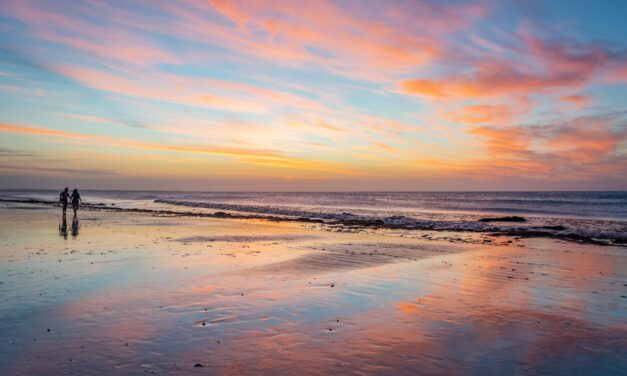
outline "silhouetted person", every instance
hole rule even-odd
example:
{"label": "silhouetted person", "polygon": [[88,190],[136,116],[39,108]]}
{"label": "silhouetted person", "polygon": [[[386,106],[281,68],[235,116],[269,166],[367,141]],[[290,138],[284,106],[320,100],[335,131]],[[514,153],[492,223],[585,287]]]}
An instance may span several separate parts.
{"label": "silhouetted person", "polygon": [[80,227],[80,224],[78,218],[74,217],[72,223],[71,230],[71,234],[74,238],[75,237],[78,235]]}
{"label": "silhouetted person", "polygon": [[68,230],[66,216],[64,212],[62,216],[62,221],[60,225],[59,223],[59,235],[64,237],[66,240],[68,235]]}
{"label": "silhouetted person", "polygon": [[74,189],[71,196],[72,207],[74,212],[74,216],[78,215],[77,214],[77,211],[79,207],[79,204],[83,202],[82,201],[77,189]]}
{"label": "silhouetted person", "polygon": [[59,201],[62,207],[63,213],[65,216],[68,204],[68,203],[70,196],[68,188],[67,187],[60,193],[59,200]]}

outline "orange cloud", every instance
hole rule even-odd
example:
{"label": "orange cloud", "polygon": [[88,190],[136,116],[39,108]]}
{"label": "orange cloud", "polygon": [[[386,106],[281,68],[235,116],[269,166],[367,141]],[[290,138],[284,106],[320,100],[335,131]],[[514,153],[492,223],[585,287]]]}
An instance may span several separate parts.
{"label": "orange cloud", "polygon": [[86,139],[91,137],[91,136],[68,132],[53,130],[45,128],[32,127],[12,125],[10,124],[0,124],[0,132],[13,133],[17,133],[40,136],[47,136],[67,138],[78,139]]}
{"label": "orange cloud", "polygon": [[439,79],[421,78],[400,81],[400,87],[403,92],[438,99],[468,99],[514,95],[524,96],[539,93],[544,93],[567,88],[577,88],[590,82],[596,72],[606,68],[611,61],[610,53],[603,47],[592,44],[579,44],[569,41],[555,41],[550,43],[536,38],[522,35],[523,48],[513,51],[521,56],[517,58],[485,58],[471,65],[471,73],[449,75]]}
{"label": "orange cloud", "polygon": [[466,124],[481,124],[485,123],[500,124],[509,123],[513,116],[513,114],[509,107],[504,105],[474,105],[463,107],[459,112],[449,112],[444,115],[455,122]]}
{"label": "orange cloud", "polygon": [[[401,70],[425,63],[439,53],[436,39],[409,33],[400,26],[409,20],[408,14],[387,12],[382,8],[379,16],[383,18],[394,19],[397,23],[363,18],[359,14],[348,10],[340,4],[329,1],[320,1],[304,3],[296,3],[291,1],[255,2],[244,4],[219,0],[208,1],[214,9],[235,24],[237,29],[236,33],[247,42],[237,51],[249,54],[253,53],[274,60],[283,57],[296,57],[302,60],[316,61],[338,69],[354,68],[368,67]],[[454,10],[440,13],[440,17],[457,20],[446,25],[440,25],[440,31],[445,32],[454,29],[461,23],[462,17]],[[265,30],[272,38],[259,38],[254,36],[256,30]],[[424,24],[435,23],[423,15]],[[427,11],[429,5],[422,5],[422,10]],[[311,52],[312,48],[321,52]],[[332,55],[332,59],[325,56]]]}
{"label": "orange cloud", "polygon": [[558,99],[562,102],[574,105],[581,108],[588,106],[591,100],[590,96],[584,95],[572,94],[574,95],[568,95],[559,97]]}
{"label": "orange cloud", "polygon": [[520,168],[542,174],[560,175],[572,178],[579,176],[588,179],[592,176],[601,176],[608,173],[619,173],[627,168],[627,161],[620,154],[621,147],[627,140],[627,131],[623,128],[614,126],[619,119],[615,117],[598,117],[590,116],[575,119],[565,123],[552,124],[540,126],[512,127],[472,127],[469,132],[480,137],[491,158],[482,162],[493,168]]}
{"label": "orange cloud", "polygon": [[557,155],[570,160],[573,163],[593,163],[601,161],[609,154],[615,150],[623,142],[627,140],[627,132],[624,128],[622,131],[612,131],[609,119],[588,117],[583,119],[576,120],[559,129],[552,130],[548,132],[547,145]]}
{"label": "orange cloud", "polygon": [[[180,52],[175,53],[169,50],[155,38],[138,30],[172,36],[187,41],[219,47],[238,54],[290,66],[314,63],[325,69],[340,73],[382,79],[386,76],[384,71],[402,73],[431,61],[442,54],[444,46],[442,36],[464,28],[485,15],[485,7],[474,5],[448,5],[426,2],[398,3],[394,8],[378,2],[362,2],[357,10],[349,4],[323,0],[303,3],[286,0],[238,2],[220,0],[167,2],[152,4],[152,11],[143,13],[130,11],[113,3],[76,4],[69,13],[60,8],[25,0],[5,5],[4,12],[28,24],[33,34],[42,39],[62,44],[102,60],[120,62],[130,66],[147,67],[162,63],[176,64],[181,61]],[[183,51],[186,60],[193,59],[199,52]],[[414,27],[418,22],[420,29]]]}
{"label": "orange cloud", "polygon": [[[407,72],[440,56],[445,45],[442,41],[443,36],[467,27],[486,13],[485,6],[445,5],[433,2],[416,2],[398,3],[395,8],[379,2],[362,2],[356,10],[351,4],[326,0],[305,3],[282,0],[267,2],[260,1],[240,2],[211,0],[207,2],[192,1],[178,2],[165,2],[155,5],[155,11],[171,22],[146,14],[138,15],[107,4],[96,4],[88,12],[97,19],[103,14],[115,15],[123,24],[197,43],[216,46],[231,52],[230,57],[241,60],[251,57],[292,67],[314,64],[323,69],[346,75],[365,77],[369,79],[384,80],[391,73]],[[414,28],[417,23],[421,25],[420,29]]]}
{"label": "orange cloud", "polygon": [[515,155],[528,150],[531,143],[531,137],[524,129],[517,127],[503,127],[499,128],[489,127],[474,127],[469,130],[469,133],[482,137],[489,153],[493,155]]}
{"label": "orange cloud", "polygon": [[500,67],[494,67],[481,70],[469,76],[452,76],[442,79],[421,79],[405,80],[400,83],[401,88],[405,93],[419,95],[439,99],[472,99],[490,97],[499,97],[512,94],[517,95],[525,95],[544,92],[562,88],[577,87],[585,83],[585,77],[571,74],[563,74],[547,75],[523,72]]}
{"label": "orange cloud", "polygon": [[282,155],[274,151],[202,146],[186,145],[173,145],[142,142],[105,136],[92,135],[52,130],[45,128],[40,128],[6,124],[0,124],[0,132],[40,136],[49,136],[64,139],[79,139],[83,142],[91,142],[116,148],[127,148],[171,152],[206,154],[240,158],[242,162],[273,167],[306,170],[333,172],[345,174],[354,174],[356,173],[338,163],[292,158]]}

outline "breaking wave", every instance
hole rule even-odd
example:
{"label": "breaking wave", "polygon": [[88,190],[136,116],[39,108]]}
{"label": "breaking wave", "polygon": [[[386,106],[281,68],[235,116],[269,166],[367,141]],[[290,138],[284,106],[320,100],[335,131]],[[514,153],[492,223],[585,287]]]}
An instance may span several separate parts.
{"label": "breaking wave", "polygon": [[576,220],[564,221],[557,224],[547,221],[526,224],[498,223],[493,222],[487,223],[476,220],[442,220],[422,219],[401,215],[383,216],[355,214],[348,212],[321,211],[305,210],[297,208],[256,205],[248,205],[208,202],[185,201],[166,199],[156,199],[155,203],[166,204],[194,208],[200,208],[245,213],[253,213],[258,216],[276,219],[276,217],[286,220],[309,220],[347,226],[356,226],[421,230],[461,232],[481,232],[499,235],[527,237],[540,237],[557,238],[591,243],[608,244],[627,244],[627,223],[595,221],[599,226],[591,227],[589,221]]}

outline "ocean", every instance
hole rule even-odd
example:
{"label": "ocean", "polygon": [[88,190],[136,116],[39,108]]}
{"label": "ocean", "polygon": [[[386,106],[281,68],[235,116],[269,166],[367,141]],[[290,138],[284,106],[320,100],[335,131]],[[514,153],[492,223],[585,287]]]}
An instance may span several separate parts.
{"label": "ocean", "polygon": [[[320,219],[326,221],[358,223],[378,221],[386,226],[398,226],[418,230],[488,232],[520,235],[545,233],[548,237],[552,236],[623,244],[627,239],[627,192],[182,192],[154,191],[105,191],[88,190],[80,192],[85,202],[95,204],[101,203],[123,209],[169,210],[184,213],[212,212],[216,211],[295,218]],[[0,190],[0,199],[33,199],[47,201],[57,201],[59,192],[47,190]],[[527,221],[523,223],[497,222],[483,223],[478,219],[498,216],[523,216]]]}

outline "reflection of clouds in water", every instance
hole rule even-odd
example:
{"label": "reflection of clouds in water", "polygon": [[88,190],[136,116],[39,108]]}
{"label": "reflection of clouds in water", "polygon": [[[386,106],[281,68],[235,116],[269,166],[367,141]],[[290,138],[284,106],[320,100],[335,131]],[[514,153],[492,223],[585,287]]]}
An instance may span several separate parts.
{"label": "reflection of clouds in water", "polygon": [[[77,258],[84,257],[89,275],[84,281],[97,281],[93,293],[83,284],[73,300],[59,303],[33,336],[38,339],[18,361],[34,354],[73,357],[73,362],[35,361],[15,362],[15,368],[40,366],[41,373],[94,372],[92,367],[115,363],[129,370],[147,363],[146,370],[172,374],[186,374],[196,362],[226,373],[282,373],[297,366],[300,374],[347,373],[357,370],[381,374],[593,373],[613,373],[627,360],[619,351],[625,347],[626,329],[612,316],[620,316],[620,306],[612,312],[606,312],[609,293],[603,290],[596,296],[588,292],[620,281],[622,264],[612,249],[568,244],[570,252],[534,248],[535,241],[525,241],[527,248],[486,246],[468,248],[468,252],[454,253],[439,242],[418,246],[411,241],[356,243],[342,235],[331,234],[325,241],[297,244],[281,239],[303,239],[293,234],[273,231],[227,235],[212,227],[211,236],[203,235],[208,228],[151,228],[129,231],[125,221],[117,227],[89,225],[89,239],[83,237],[75,242],[79,251],[68,256],[73,262],[58,264],[54,258],[54,269],[76,267]],[[103,246],[123,242],[125,251],[105,253]],[[587,303],[571,313],[571,297],[577,297]],[[181,246],[180,239],[201,239]],[[50,326],[55,336],[41,337]],[[95,239],[104,239],[104,244],[92,246]],[[74,324],[82,335],[74,337]]]}

